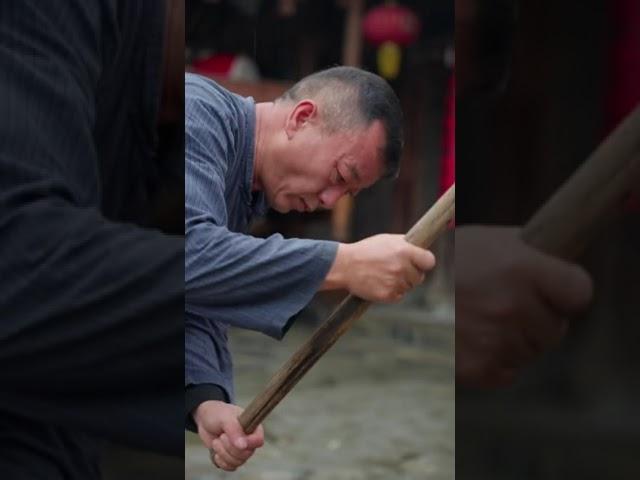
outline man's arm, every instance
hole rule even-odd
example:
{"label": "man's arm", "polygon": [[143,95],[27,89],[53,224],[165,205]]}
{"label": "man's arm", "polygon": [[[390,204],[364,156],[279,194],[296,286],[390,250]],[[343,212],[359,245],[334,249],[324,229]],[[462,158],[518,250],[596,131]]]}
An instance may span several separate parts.
{"label": "man's arm", "polygon": [[285,239],[277,234],[265,239],[233,232],[212,223],[202,223],[191,226],[187,234],[186,259],[186,311],[205,318],[212,318],[230,325],[259,331],[276,338],[281,338],[287,330],[289,319],[300,311],[320,288],[334,260],[337,246],[334,242],[293,239]]}
{"label": "man's arm", "polygon": [[[116,39],[107,28],[118,25],[108,1],[25,2],[20,0],[0,1],[0,227],[0,279],[0,382],[3,386],[2,408],[35,420],[56,423],[95,432],[121,442],[177,452],[175,439],[181,439],[179,424],[155,424],[147,408],[132,403],[151,391],[170,394],[183,377],[183,239],[106,220],[100,213],[99,169],[94,140],[96,92],[104,62],[114,61],[106,38]],[[103,406],[100,416],[95,415],[96,405]]]}
{"label": "man's arm", "polygon": [[[0,375],[4,385],[38,385],[44,396],[52,389],[64,389],[68,385],[90,392],[116,381],[122,387],[138,388],[171,380],[170,372],[182,372],[177,355],[157,359],[154,368],[126,366],[124,360],[144,350],[152,356],[159,345],[172,339],[179,345],[182,303],[183,240],[107,220],[99,213],[99,171],[93,138],[95,118],[96,91],[105,53],[101,51],[105,12],[94,2],[25,2],[10,0],[0,3],[0,86],[2,110],[0,125],[0,241],[3,247],[0,269],[3,286],[0,292],[0,366]],[[147,337],[124,334],[133,324],[150,326]],[[101,364],[100,368],[83,377],[77,362]],[[160,315],[166,322],[158,329],[153,315]],[[107,341],[119,332],[123,334],[117,343]],[[20,359],[19,373],[9,367]],[[111,344],[112,350],[97,347]]]}

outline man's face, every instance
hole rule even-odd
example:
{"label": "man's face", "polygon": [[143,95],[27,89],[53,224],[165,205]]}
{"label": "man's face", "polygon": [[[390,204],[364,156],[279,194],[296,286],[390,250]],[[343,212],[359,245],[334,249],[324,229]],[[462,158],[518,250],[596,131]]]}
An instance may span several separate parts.
{"label": "man's face", "polygon": [[367,128],[359,127],[346,131],[328,133],[322,129],[318,123],[307,122],[294,129],[290,136],[283,142],[276,160],[278,171],[268,175],[264,188],[267,199],[271,207],[283,214],[291,210],[309,212],[319,209],[331,209],[343,195],[355,195],[361,190],[372,185],[382,176],[384,169],[381,152],[385,141],[385,133],[381,122],[375,121]]}

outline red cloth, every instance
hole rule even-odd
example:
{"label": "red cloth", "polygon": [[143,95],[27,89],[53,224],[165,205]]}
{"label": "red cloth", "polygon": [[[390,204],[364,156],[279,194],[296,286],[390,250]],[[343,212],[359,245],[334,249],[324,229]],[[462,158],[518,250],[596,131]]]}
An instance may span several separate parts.
{"label": "red cloth", "polygon": [[216,54],[211,56],[193,61],[193,65],[194,71],[200,74],[208,76],[213,76],[228,77],[231,71],[236,55],[232,54]]}

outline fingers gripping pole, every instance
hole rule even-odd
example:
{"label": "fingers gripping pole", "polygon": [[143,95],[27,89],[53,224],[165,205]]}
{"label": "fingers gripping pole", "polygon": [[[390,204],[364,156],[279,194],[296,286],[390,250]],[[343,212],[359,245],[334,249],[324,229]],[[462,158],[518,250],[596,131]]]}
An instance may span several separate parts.
{"label": "fingers gripping pole", "polygon": [[[240,416],[239,421],[246,433],[252,433],[257,427],[292,389],[306,373],[319,359],[352,325],[357,319],[361,317],[370,305],[370,302],[349,294],[336,308],[330,316],[272,377],[264,389],[248,406]],[[443,195],[438,200],[412,228],[406,235],[407,241],[423,248],[429,247],[453,219],[455,212],[455,184]]]}

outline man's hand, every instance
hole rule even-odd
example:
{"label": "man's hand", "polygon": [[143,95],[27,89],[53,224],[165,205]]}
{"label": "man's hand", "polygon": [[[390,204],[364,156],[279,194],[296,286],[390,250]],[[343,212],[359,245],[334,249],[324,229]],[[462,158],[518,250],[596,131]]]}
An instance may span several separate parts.
{"label": "man's hand", "polygon": [[579,266],[544,254],[524,244],[519,235],[519,228],[477,227],[460,227],[456,231],[456,382],[463,384],[488,387],[504,385],[512,382],[517,372],[532,361],[537,355],[555,345],[565,336],[569,325],[569,318],[585,309],[589,303],[592,295],[592,282],[586,271]]}
{"label": "man's hand", "polygon": [[257,448],[261,447],[264,443],[264,435],[262,426],[258,427],[253,434],[246,435],[237,419],[244,409],[237,406],[218,401],[206,401],[199,405],[193,412],[193,418],[198,428],[198,434],[204,444],[211,452],[211,458],[214,464],[223,470],[234,471],[251,457]]}
{"label": "man's hand", "polygon": [[354,295],[370,301],[390,303],[399,302],[408,291],[424,281],[426,272],[435,266],[435,258],[431,252],[415,246],[407,242],[402,235],[383,234],[367,238],[356,243],[339,245],[335,261],[323,285],[323,289],[344,288]]}

